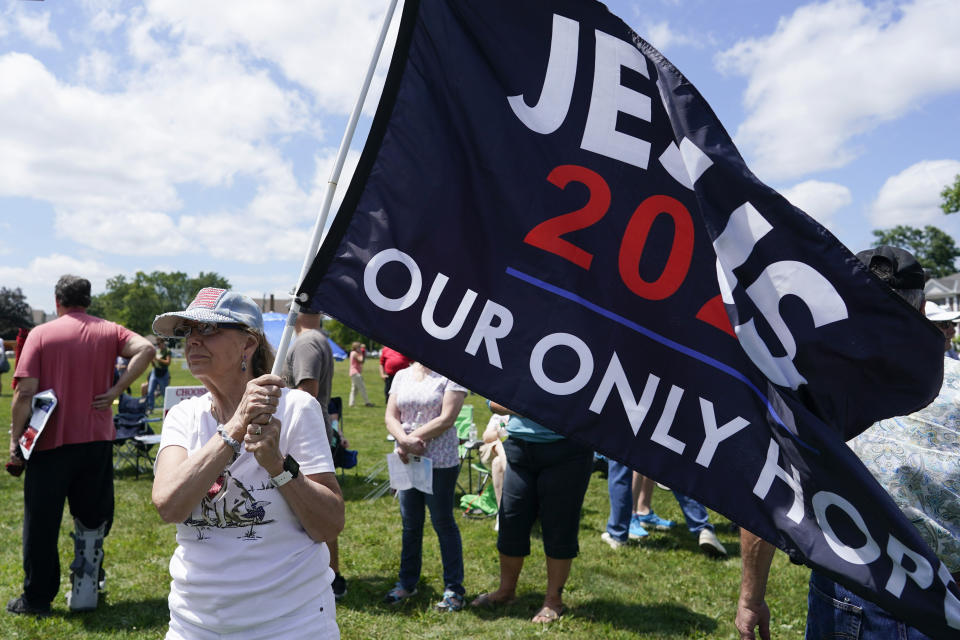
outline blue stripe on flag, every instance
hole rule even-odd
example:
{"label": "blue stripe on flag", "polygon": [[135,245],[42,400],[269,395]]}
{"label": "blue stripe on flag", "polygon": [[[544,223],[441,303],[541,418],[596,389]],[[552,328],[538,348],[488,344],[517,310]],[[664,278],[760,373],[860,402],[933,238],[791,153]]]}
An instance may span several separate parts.
{"label": "blue stripe on flag", "polygon": [[511,267],[506,267],[507,274],[546,291],[553,293],[578,304],[678,352],[688,356],[729,375],[743,383],[760,398],[775,421],[796,443],[819,456],[819,451],[803,441],[787,427],[776,412],[768,398],[747,378],[737,370],[709,356],[676,342],[594,303],[574,293],[541,280]]}

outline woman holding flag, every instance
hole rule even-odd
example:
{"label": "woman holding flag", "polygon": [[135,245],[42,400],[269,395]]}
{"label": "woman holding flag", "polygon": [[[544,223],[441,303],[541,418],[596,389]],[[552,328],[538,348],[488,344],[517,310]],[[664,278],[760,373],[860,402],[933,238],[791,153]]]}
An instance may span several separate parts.
{"label": "woman holding flag", "polygon": [[191,372],[209,392],[179,403],[166,416],[156,462],[153,501],[164,521],[177,523],[177,548],[171,561],[170,622],[166,640],[199,640],[229,636],[247,640],[339,638],[327,544],[344,528],[344,504],[334,471],[322,413],[316,399],[304,391],[284,389],[282,379],[269,373],[274,356],[264,336],[261,312],[251,298],[221,289],[203,288],[186,310],[158,315],[152,327],[159,336],[185,340],[185,356]]}

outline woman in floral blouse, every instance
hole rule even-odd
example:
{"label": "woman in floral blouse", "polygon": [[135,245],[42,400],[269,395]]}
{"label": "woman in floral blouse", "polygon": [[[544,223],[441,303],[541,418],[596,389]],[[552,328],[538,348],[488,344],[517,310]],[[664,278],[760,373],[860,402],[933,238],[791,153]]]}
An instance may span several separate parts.
{"label": "woman in floral blouse", "polygon": [[425,508],[429,508],[431,520],[438,537],[443,568],[444,594],[437,606],[440,611],[460,611],[464,602],[462,541],[454,516],[454,492],[459,471],[458,438],[454,422],[462,406],[467,390],[416,361],[408,368],[397,373],[391,386],[385,417],[387,429],[396,440],[396,451],[405,463],[410,455],[428,458],[432,461],[432,496],[414,488],[398,491],[402,522],[402,549],[398,582],[384,597],[386,603],[397,604],[416,593],[422,562],[422,544]]}

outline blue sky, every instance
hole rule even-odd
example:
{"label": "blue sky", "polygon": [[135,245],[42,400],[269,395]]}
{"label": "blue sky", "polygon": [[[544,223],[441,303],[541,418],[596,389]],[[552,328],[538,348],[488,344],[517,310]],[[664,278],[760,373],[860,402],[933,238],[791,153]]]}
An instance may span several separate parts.
{"label": "blue sky", "polygon": [[[40,2],[0,1],[0,286],[21,287],[34,307],[53,310],[52,284],[68,271],[89,277],[98,293],[110,276],[144,270],[215,271],[227,277],[236,289],[252,295],[283,294],[294,286],[346,120],[357,93],[388,0],[291,0],[281,3],[233,0],[228,4],[169,0]],[[960,215],[944,216],[939,210],[939,192],[960,170],[960,3],[955,0],[783,2],[763,0],[616,0],[607,6],[666,55],[709,101],[755,173],[857,250],[871,243],[871,229],[934,223],[960,240]],[[341,181],[341,195],[359,155],[390,56],[384,55]]]}

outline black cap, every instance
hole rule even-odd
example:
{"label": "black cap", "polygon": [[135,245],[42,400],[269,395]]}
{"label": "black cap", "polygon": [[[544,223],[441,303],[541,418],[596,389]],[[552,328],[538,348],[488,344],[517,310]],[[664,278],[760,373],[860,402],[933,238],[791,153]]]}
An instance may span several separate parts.
{"label": "black cap", "polygon": [[911,253],[900,248],[886,245],[858,252],[856,255],[869,269],[875,275],[891,287],[899,290],[923,289],[925,282],[924,270]]}

